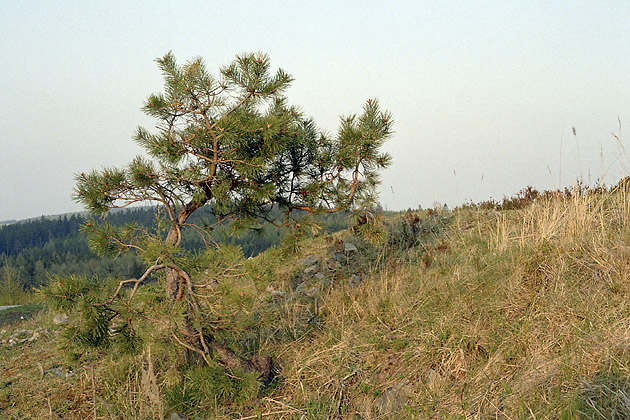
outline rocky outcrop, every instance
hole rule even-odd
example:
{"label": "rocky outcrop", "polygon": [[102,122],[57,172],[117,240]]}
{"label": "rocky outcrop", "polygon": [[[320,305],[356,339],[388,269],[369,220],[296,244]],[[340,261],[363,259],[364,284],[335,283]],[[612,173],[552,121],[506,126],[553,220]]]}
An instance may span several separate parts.
{"label": "rocky outcrop", "polygon": [[295,268],[288,284],[280,286],[271,284],[267,286],[266,290],[272,301],[280,302],[288,298],[302,297],[308,299],[319,299],[329,287],[333,287],[337,284],[343,282],[353,287],[360,285],[364,281],[363,268],[364,258],[359,249],[353,242],[328,239],[329,246],[309,254],[295,261]]}
{"label": "rocky outcrop", "polygon": [[[32,342],[50,334],[50,333],[46,328],[39,327],[32,330],[19,328],[9,332],[5,329],[0,331],[0,337],[4,337],[0,341],[0,346],[14,346],[26,343]],[[5,336],[10,333],[7,337]]]}

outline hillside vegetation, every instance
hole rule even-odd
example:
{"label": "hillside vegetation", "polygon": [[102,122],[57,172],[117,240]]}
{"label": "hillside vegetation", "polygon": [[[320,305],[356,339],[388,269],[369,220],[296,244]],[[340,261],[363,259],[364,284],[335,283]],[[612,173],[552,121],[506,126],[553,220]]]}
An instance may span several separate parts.
{"label": "hillside vegetation", "polygon": [[[157,325],[143,326],[146,338],[128,355],[113,349],[87,352],[64,346],[66,325],[53,323],[54,312],[44,310],[33,318],[4,326],[0,333],[0,409],[6,418],[170,418],[172,412],[199,419],[222,419],[549,418],[628,418],[630,414],[630,195],[623,182],[611,191],[576,189],[573,194],[548,194],[522,200],[518,206],[474,206],[448,211],[440,209],[404,213],[333,234],[324,234],[304,241],[296,254],[276,246],[249,260],[234,246],[217,250],[225,264],[212,301],[215,312],[207,316],[218,336],[243,356],[265,354],[274,357],[276,375],[269,384],[261,384],[250,374],[214,363],[192,367],[163,345],[168,332]],[[167,305],[158,286],[141,291],[147,309]],[[208,276],[201,257],[194,272],[197,279]],[[76,321],[70,314],[69,325]]]}

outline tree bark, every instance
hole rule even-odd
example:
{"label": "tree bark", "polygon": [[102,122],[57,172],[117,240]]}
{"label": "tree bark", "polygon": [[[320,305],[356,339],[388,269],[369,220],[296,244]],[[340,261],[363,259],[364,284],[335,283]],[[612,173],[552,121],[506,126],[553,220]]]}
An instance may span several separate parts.
{"label": "tree bark", "polygon": [[257,355],[247,359],[238,356],[226,346],[213,339],[210,343],[211,347],[217,355],[222,363],[231,369],[239,368],[246,372],[255,372],[259,374],[259,379],[265,386],[269,383],[272,377],[273,371],[273,363],[271,357],[267,355]]}
{"label": "tree bark", "polygon": [[175,270],[171,268],[166,268],[165,285],[165,290],[167,298],[172,301],[181,300],[181,297],[178,300],[178,296],[182,296],[181,289],[181,279],[179,273]]}
{"label": "tree bark", "polygon": [[[192,213],[204,205],[205,201],[200,203],[194,201],[190,201],[180,209],[175,220],[172,220],[173,224],[169,230],[165,240],[166,244],[177,248],[181,242],[181,231],[184,225]],[[166,270],[165,288],[166,296],[172,301],[181,300],[184,295],[185,281],[183,281],[178,271],[168,267]]]}
{"label": "tree bark", "polygon": [[[255,372],[259,374],[259,379],[265,386],[269,383],[271,379],[273,371],[273,362],[271,357],[267,355],[257,355],[247,359],[238,356],[226,346],[213,339],[209,343],[211,348],[216,354],[220,362],[231,369],[237,368],[247,372]],[[205,204],[191,201],[184,206],[179,212],[170,229],[165,240],[166,244],[176,247],[178,247],[181,241],[181,230],[190,215]],[[167,298],[173,302],[181,300],[185,295],[187,279],[183,278],[180,272],[173,268],[166,268],[165,289]],[[204,347],[198,332],[193,327],[190,318],[190,313],[186,313],[186,324],[182,326],[180,330],[187,342],[198,349],[202,349]]]}

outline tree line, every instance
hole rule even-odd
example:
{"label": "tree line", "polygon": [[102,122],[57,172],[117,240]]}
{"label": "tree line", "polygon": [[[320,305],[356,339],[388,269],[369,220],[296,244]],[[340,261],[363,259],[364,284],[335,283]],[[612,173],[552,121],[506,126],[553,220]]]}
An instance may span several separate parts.
{"label": "tree line", "polygon": [[[18,222],[0,227],[0,281],[18,281],[27,290],[45,284],[51,276],[62,275],[81,275],[100,278],[110,277],[119,278],[129,278],[140,277],[146,268],[136,253],[124,253],[114,258],[96,255],[90,248],[87,237],[80,229],[91,219],[81,214],[71,214],[54,218],[44,217]],[[223,224],[217,224],[218,219],[209,208],[195,214],[188,223],[190,227],[183,232],[184,237],[183,246],[186,251],[193,253],[198,252],[215,243],[229,243],[240,246],[245,256],[254,256],[272,246],[279,244],[284,232],[265,226],[236,235]],[[152,206],[108,212],[105,220],[115,226],[133,225],[143,229],[155,229],[156,219],[160,218],[160,211]],[[348,214],[324,214],[318,219],[325,231],[332,232],[346,228],[348,224]]]}

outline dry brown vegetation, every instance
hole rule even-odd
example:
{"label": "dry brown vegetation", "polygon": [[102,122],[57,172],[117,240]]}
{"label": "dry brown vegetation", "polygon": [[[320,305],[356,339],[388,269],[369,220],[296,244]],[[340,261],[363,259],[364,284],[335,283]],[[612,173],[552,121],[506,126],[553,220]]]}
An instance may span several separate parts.
{"label": "dry brown vegetation", "polygon": [[[383,243],[362,241],[349,231],[305,242],[300,254],[287,257],[275,249],[246,263],[247,275],[230,279],[230,286],[241,299],[239,314],[251,322],[236,323],[225,339],[242,346],[242,351],[273,355],[278,363],[277,380],[269,387],[223,403],[205,402],[189,412],[192,418],[267,419],[497,418],[629,418],[630,409],[630,196],[624,187],[611,190],[541,197],[519,209],[466,208],[450,212],[423,211],[408,215],[398,215],[386,221],[391,239]],[[169,406],[168,390],[183,381],[156,344],[134,357],[103,354],[95,366],[83,355],[71,360],[50,349],[57,335],[53,334],[18,349],[6,346],[0,349],[0,409],[11,418],[92,418],[160,418],[176,410]],[[311,296],[294,290],[305,277],[302,262],[307,255],[318,255],[319,267],[334,281]],[[36,365],[72,367],[77,374],[66,379],[40,374]],[[347,240],[356,244],[360,252],[340,263],[331,258]],[[36,322],[45,324],[51,315],[42,314]]]}

